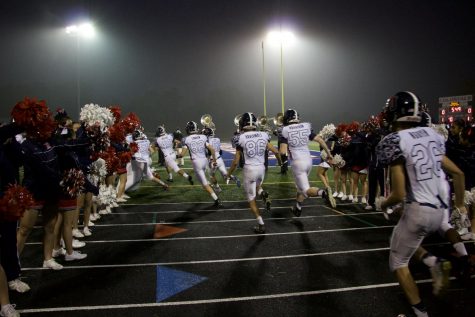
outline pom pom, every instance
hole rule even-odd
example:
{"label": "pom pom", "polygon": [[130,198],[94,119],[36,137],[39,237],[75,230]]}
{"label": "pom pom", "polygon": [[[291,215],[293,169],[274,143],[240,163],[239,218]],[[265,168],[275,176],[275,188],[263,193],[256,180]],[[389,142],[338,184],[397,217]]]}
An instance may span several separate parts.
{"label": "pom pom", "polygon": [[356,134],[354,133],[358,132],[360,124],[356,121],[354,121],[348,125],[346,129],[346,132],[350,134]]}
{"label": "pom pom", "polygon": [[121,117],[121,109],[119,105],[114,105],[116,106],[110,106],[109,109],[113,115],[114,119],[114,124],[116,124],[120,121]]}
{"label": "pom pom", "polygon": [[107,166],[105,160],[101,158],[99,158],[89,165],[88,170],[87,178],[92,184],[96,185],[104,181],[108,173],[107,168]]}
{"label": "pom pom", "polygon": [[141,125],[139,117],[136,114],[132,113],[128,113],[127,115],[121,122],[125,131],[125,134],[133,133],[135,130],[139,130],[141,129]]}
{"label": "pom pom", "polygon": [[30,99],[27,97],[22,101],[18,102],[13,108],[11,112],[11,116],[18,126],[24,129],[28,136],[37,140],[44,141],[50,138],[56,126],[51,114],[44,100],[38,101],[35,99]]}
{"label": "pom pom", "polygon": [[338,125],[335,130],[335,133],[337,137],[341,137],[344,131],[345,133],[347,126],[347,125],[343,123],[342,123],[338,124]]}
{"label": "pom pom", "polygon": [[0,219],[8,221],[15,221],[21,218],[24,214],[25,210],[30,208],[35,205],[33,197],[29,191],[24,187],[14,184],[16,185],[9,185],[8,189],[6,190],[4,196],[0,200]]}
{"label": "pom pom", "polygon": [[80,116],[80,120],[85,123],[86,128],[94,127],[95,126],[99,127],[101,132],[106,132],[108,127],[112,126],[114,122],[114,117],[111,112],[108,108],[102,107],[97,104],[87,104],[81,109]]}
{"label": "pom pom", "polygon": [[330,162],[335,165],[339,168],[340,168],[344,167],[346,163],[345,161],[340,154],[337,154],[333,156],[333,160]]}
{"label": "pom pom", "polygon": [[335,134],[336,127],[332,124],[326,124],[318,134],[320,137],[326,141],[333,135]]}
{"label": "pom pom", "polygon": [[84,191],[85,179],[84,173],[79,169],[74,168],[68,170],[64,172],[63,177],[60,183],[64,193],[70,197],[73,198],[77,197],[80,193]]}
{"label": "pom pom", "polygon": [[340,145],[345,147],[349,145],[351,141],[351,136],[347,134],[345,134],[345,135],[339,138],[338,141],[340,144]]}
{"label": "pom pom", "polygon": [[100,158],[104,160],[107,168],[107,174],[109,175],[116,171],[119,166],[120,162],[113,147],[109,147],[106,151],[101,151],[103,152],[98,153],[96,159]]}
{"label": "pom pom", "polygon": [[134,142],[133,142],[129,144],[130,152],[133,154],[137,153],[139,149],[138,144]]}
{"label": "pom pom", "polygon": [[119,123],[120,124],[115,124],[111,127],[109,129],[110,140],[115,143],[122,143],[126,136],[125,130],[123,125]]}
{"label": "pom pom", "polygon": [[97,197],[96,201],[101,205],[109,205],[115,202],[116,200],[116,192],[112,186],[108,186],[103,184],[101,184],[99,188],[99,194]]}

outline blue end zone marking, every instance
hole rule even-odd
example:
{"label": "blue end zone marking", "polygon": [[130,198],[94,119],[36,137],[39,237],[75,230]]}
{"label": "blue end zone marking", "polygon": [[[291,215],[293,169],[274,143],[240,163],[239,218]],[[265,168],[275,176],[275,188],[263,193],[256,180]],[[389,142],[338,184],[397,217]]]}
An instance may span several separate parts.
{"label": "blue end zone marking", "polygon": [[207,279],[206,277],[201,276],[190,273],[172,269],[164,266],[157,266],[156,271],[157,280],[156,289],[156,302],[158,303],[185,290],[194,286],[198,284]]}

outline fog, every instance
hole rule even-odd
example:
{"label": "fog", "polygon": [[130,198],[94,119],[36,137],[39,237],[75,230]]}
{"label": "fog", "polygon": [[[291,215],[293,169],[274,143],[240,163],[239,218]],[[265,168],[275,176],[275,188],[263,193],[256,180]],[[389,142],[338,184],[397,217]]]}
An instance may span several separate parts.
{"label": "fog", "polygon": [[[76,120],[78,116],[78,94],[81,104],[120,105],[124,113],[135,112],[141,119],[146,130],[152,133],[158,124],[165,124],[168,130],[184,127],[188,120],[199,121],[202,114],[211,114],[221,137],[227,139],[234,129],[233,119],[237,114],[249,111],[261,116],[264,111],[264,80],[266,87],[266,108],[268,118],[282,111],[281,74],[283,68],[285,108],[293,107],[318,130],[325,124],[355,120],[362,121],[381,110],[388,96],[402,90],[412,90],[428,103],[436,120],[438,97],[475,93],[475,55],[473,14],[475,7],[474,1],[362,1],[352,4],[341,1],[222,1],[197,0],[117,1],[55,1],[47,0],[0,4],[0,35],[3,42],[0,61],[0,119],[8,121],[11,108],[25,96],[44,99],[52,111],[61,106]],[[68,36],[63,28],[86,17],[94,23],[97,33],[93,40]],[[294,44],[282,46],[282,69],[280,46],[269,43],[266,38],[268,30],[291,29],[296,38]],[[265,77],[263,72],[263,40]]]}

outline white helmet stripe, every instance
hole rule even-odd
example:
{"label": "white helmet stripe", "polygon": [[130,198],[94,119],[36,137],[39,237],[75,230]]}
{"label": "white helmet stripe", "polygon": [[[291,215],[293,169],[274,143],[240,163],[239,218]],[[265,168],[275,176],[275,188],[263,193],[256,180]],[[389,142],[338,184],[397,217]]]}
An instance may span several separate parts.
{"label": "white helmet stripe", "polygon": [[409,91],[405,91],[413,98],[414,104],[414,111],[413,116],[418,116],[419,108],[419,106],[420,102],[417,96],[411,92]]}

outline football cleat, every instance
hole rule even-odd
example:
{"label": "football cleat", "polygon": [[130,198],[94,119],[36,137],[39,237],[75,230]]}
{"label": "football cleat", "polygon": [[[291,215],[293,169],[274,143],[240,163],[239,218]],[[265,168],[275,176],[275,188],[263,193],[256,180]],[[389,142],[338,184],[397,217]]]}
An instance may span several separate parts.
{"label": "football cleat", "polygon": [[254,232],[258,234],[264,234],[266,230],[265,231],[265,227],[266,226],[262,225],[259,224],[254,227]]}
{"label": "football cleat", "polygon": [[302,209],[300,207],[300,210],[297,206],[293,206],[292,205],[291,210],[295,217],[300,217],[301,213],[302,213]]}

